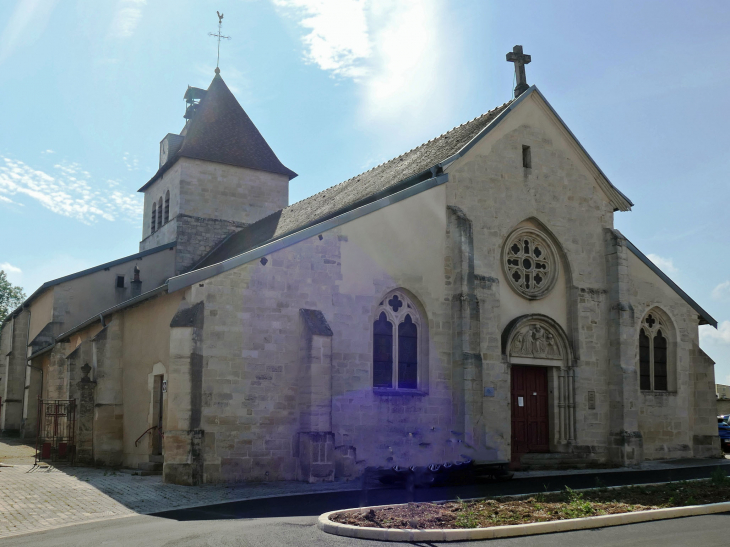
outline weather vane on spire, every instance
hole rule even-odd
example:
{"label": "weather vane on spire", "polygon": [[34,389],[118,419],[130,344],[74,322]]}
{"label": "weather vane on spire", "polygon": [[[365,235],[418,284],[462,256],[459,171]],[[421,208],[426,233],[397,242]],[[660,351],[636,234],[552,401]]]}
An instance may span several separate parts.
{"label": "weather vane on spire", "polygon": [[231,39],[231,36],[225,36],[221,34],[222,21],[224,16],[223,14],[217,11],[217,13],[219,20],[219,28],[217,33],[212,33],[208,32],[209,36],[218,37],[218,51],[216,69],[215,68],[216,75],[220,73],[219,67],[220,51],[220,43],[221,39]]}

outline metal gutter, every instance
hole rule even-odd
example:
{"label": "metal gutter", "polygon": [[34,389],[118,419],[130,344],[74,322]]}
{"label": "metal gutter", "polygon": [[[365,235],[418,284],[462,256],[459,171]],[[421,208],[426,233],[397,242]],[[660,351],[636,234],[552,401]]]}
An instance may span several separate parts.
{"label": "metal gutter", "polygon": [[33,359],[41,355],[50,351],[55,347],[56,343],[54,341],[53,343],[47,346],[46,346],[27,357],[28,361]]}
{"label": "metal gutter", "polygon": [[673,281],[658,267],[631,242],[626,238],[627,246],[634,254],[638,258],[656,274],[697,312],[701,319],[699,324],[707,324],[717,328],[717,321],[711,316]]}
{"label": "metal gutter", "polygon": [[440,185],[448,182],[448,174],[441,174],[380,199],[303,229],[270,242],[219,263],[170,278],[167,282],[168,292],[173,292],[215,276],[279,250],[366,215]]}
{"label": "metal gutter", "polygon": [[167,292],[168,287],[166,283],[160,286],[147,292],[118,304],[103,311],[86,320],[78,325],[56,337],[56,342],[62,342],[77,332],[98,321],[103,321],[103,317],[132,306],[136,304],[144,301],[164,292]]}
{"label": "metal gutter", "polygon": [[[369,195],[345,206],[321,216],[294,229],[279,235],[274,238],[261,242],[259,247],[320,223],[331,219],[368,204],[373,203],[381,199],[395,194],[411,186],[412,186],[441,174],[441,170],[436,165],[430,168],[410,176],[384,189]],[[239,232],[234,232],[226,237],[217,245],[196,262],[191,271],[200,269],[200,265],[205,263],[209,257],[215,253],[218,249],[225,245],[228,240],[236,235]],[[242,229],[246,230],[269,217],[265,217]],[[272,214],[280,213],[284,210],[280,210]]]}

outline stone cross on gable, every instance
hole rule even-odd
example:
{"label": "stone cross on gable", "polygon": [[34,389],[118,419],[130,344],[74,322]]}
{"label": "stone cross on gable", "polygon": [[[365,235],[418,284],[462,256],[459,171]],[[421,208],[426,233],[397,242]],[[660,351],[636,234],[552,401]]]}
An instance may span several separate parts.
{"label": "stone cross on gable", "polygon": [[515,67],[516,85],[514,92],[515,98],[519,96],[526,91],[529,87],[526,81],[525,65],[531,63],[531,56],[523,53],[523,47],[520,45],[515,45],[512,52],[507,53],[506,58],[507,62],[513,62]]}

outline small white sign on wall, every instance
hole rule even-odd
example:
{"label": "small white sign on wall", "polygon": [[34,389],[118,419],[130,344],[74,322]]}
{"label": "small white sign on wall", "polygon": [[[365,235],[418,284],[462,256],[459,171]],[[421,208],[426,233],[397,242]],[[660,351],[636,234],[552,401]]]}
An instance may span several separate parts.
{"label": "small white sign on wall", "polygon": [[524,400],[522,396],[518,396],[518,406],[520,407],[524,407]]}
{"label": "small white sign on wall", "polygon": [[162,383],[162,392],[165,393],[167,392],[167,380],[163,380]]}

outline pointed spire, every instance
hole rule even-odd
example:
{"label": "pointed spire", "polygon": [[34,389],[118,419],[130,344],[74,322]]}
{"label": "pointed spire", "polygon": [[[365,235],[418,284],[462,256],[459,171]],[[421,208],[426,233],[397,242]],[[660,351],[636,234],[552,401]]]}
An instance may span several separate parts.
{"label": "pointed spire", "polygon": [[291,179],[298,175],[283,165],[231,92],[216,68],[216,73],[204,97],[196,109],[195,115],[188,125],[184,141],[178,156],[205,160],[287,175]]}

